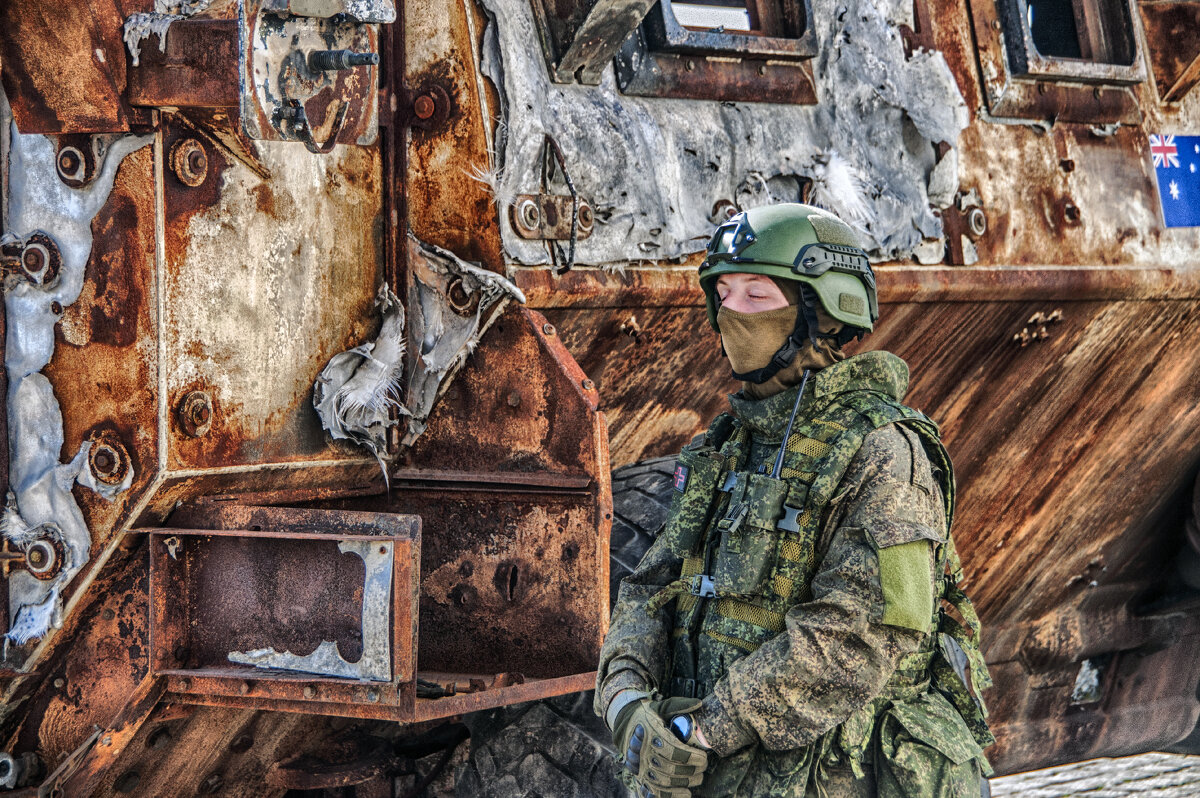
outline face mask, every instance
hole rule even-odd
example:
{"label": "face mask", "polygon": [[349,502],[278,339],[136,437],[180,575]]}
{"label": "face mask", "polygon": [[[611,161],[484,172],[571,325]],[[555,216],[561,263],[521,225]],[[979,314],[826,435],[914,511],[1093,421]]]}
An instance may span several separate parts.
{"label": "face mask", "polygon": [[720,307],[717,314],[717,322],[723,346],[734,371],[741,374],[765,367],[793,330],[796,322],[797,306],[793,304],[779,309],[757,313],[744,313]]}
{"label": "face mask", "polygon": [[[717,314],[717,321],[723,346],[734,371],[744,373],[766,366],[794,328],[798,306],[791,305],[785,308],[759,313],[743,313],[720,307]],[[807,340],[802,343],[792,362],[762,384],[743,382],[743,393],[752,398],[766,398],[800,382],[805,369],[818,370],[845,359],[845,355],[832,339],[819,338],[816,346]],[[843,326],[818,309],[819,324],[823,332],[835,333]]]}

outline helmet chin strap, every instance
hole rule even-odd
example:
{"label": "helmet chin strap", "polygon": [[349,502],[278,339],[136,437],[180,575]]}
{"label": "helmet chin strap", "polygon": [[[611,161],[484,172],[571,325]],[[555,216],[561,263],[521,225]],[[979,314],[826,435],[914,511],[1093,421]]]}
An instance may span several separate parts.
{"label": "helmet chin strap", "polygon": [[[820,333],[816,309],[819,299],[815,291],[809,285],[801,283],[796,321],[792,331],[772,357],[766,366],[744,373],[733,371],[731,376],[740,381],[761,384],[769,380],[792,363],[806,338],[815,346],[820,338],[833,339],[839,347],[844,343],[842,339],[847,330],[858,330],[845,327],[837,334]],[[849,340],[856,335],[852,332],[845,340]]]}

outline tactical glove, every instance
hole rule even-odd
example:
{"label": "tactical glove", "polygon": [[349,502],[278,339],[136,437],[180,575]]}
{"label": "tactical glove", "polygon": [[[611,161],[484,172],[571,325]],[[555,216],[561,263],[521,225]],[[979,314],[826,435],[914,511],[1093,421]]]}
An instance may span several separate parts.
{"label": "tactical glove", "polygon": [[690,798],[690,788],[701,784],[708,761],[707,752],[695,745],[680,741],[668,724],[668,718],[694,712],[702,706],[699,700],[688,698],[672,698],[657,702],[644,698],[623,708],[616,718],[613,731],[614,739],[625,766],[637,780],[639,798]]}

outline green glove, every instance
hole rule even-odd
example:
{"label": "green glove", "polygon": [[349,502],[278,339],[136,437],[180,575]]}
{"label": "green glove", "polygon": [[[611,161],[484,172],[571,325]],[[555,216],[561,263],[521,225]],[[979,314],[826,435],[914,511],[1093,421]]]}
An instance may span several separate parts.
{"label": "green glove", "polygon": [[707,752],[697,746],[680,741],[668,725],[668,720],[676,715],[693,713],[702,706],[699,700],[679,697],[658,701],[643,698],[624,707],[617,716],[613,729],[614,739],[624,765],[639,783],[639,798],[690,798],[690,788],[701,784],[708,761]]}

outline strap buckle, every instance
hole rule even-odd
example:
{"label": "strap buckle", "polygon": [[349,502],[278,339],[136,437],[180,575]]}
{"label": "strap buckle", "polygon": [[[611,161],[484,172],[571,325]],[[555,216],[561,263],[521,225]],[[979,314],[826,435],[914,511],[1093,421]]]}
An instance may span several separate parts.
{"label": "strap buckle", "polygon": [[798,518],[801,512],[800,508],[796,508],[789,505],[784,505],[784,514],[777,524],[777,528],[786,532],[799,533]]}
{"label": "strap buckle", "polygon": [[699,680],[687,678],[675,677],[671,679],[671,696],[676,697],[698,698],[701,699],[705,697],[709,694],[708,683]]}
{"label": "strap buckle", "polygon": [[696,596],[704,598],[716,598],[715,585],[711,577],[706,574],[696,574],[691,577],[689,588],[689,593]]}
{"label": "strap buckle", "polygon": [[749,505],[745,503],[739,502],[732,507],[728,515],[717,523],[717,528],[723,532],[735,533],[739,530],[749,511]]}

